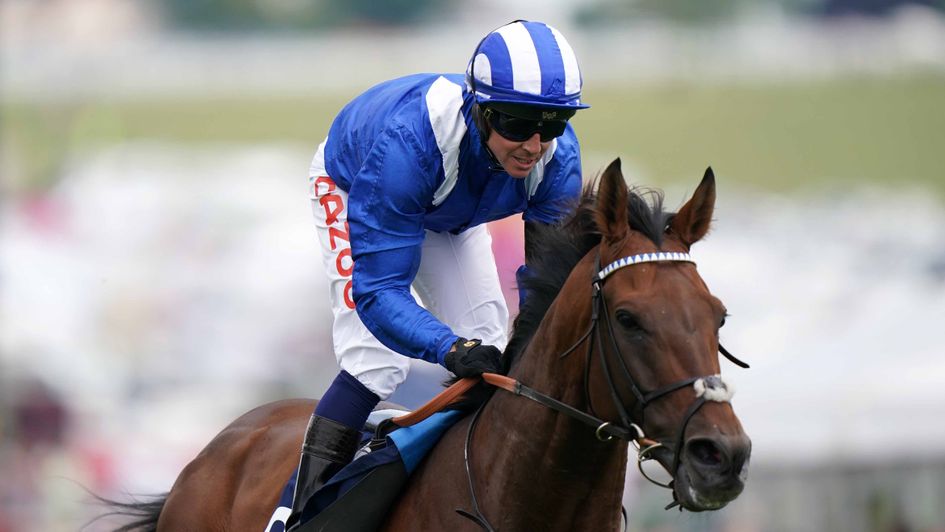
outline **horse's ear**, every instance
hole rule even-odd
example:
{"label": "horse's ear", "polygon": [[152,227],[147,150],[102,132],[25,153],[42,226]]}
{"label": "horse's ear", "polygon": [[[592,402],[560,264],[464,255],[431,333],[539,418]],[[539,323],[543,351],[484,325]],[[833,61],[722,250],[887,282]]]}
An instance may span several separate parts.
{"label": "horse's ear", "polygon": [[618,157],[607,167],[601,176],[597,199],[596,218],[597,225],[604,239],[611,242],[621,241],[626,236],[628,229],[628,189],[620,168],[620,161]]}
{"label": "horse's ear", "polygon": [[674,216],[670,225],[670,229],[686,246],[690,246],[704,237],[709,230],[713,213],[716,196],[715,179],[712,169],[710,167],[706,169],[704,177],[691,198]]}

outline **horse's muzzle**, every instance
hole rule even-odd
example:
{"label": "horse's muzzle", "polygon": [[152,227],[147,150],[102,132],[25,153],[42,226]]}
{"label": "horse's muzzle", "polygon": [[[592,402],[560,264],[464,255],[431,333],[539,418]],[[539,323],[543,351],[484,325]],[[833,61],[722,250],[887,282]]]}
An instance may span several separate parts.
{"label": "horse's muzzle", "polygon": [[712,437],[693,437],[686,440],[681,461],[675,476],[674,490],[677,500],[683,508],[693,511],[718,510],[734,499],[742,492],[747,477],[751,448],[750,439],[742,433],[737,435],[716,435]]}

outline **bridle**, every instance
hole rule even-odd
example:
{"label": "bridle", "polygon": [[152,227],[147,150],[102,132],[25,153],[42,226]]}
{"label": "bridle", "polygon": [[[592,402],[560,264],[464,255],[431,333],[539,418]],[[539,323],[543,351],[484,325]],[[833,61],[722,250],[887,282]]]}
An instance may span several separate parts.
{"label": "bridle", "polygon": [[[483,379],[488,383],[515,394],[530,399],[593,427],[595,436],[599,441],[608,441],[615,438],[633,443],[637,450],[637,466],[644,478],[657,485],[672,490],[680,460],[686,428],[693,417],[707,401],[730,402],[733,392],[720,375],[699,376],[687,378],[648,392],[643,392],[632,375],[617,344],[603,291],[603,282],[617,270],[634,265],[655,262],[685,262],[696,264],[687,252],[652,252],[623,257],[600,269],[599,250],[595,268],[598,272],[592,278],[592,315],[588,329],[574,344],[557,357],[561,359],[571,354],[582,344],[590,340],[587,348],[584,379],[585,403],[590,406],[590,413],[575,408],[508,377],[494,374],[484,374]],[[684,414],[675,439],[672,465],[669,473],[674,479],[665,484],[655,480],[644,471],[642,463],[653,459],[652,451],[665,446],[660,442],[647,438],[642,428],[646,407],[662,397],[692,384],[697,396]],[[597,417],[590,399],[590,370],[595,342],[599,344],[600,361],[613,403],[621,423],[613,424]],[[636,399],[641,413],[640,423],[634,422],[623,403],[615,383],[615,376],[604,347],[600,323],[606,324],[618,367]],[[476,497],[469,457],[469,443],[484,404],[476,412],[468,428],[464,456],[471,495],[473,513],[458,509],[458,513],[474,521],[486,530],[494,530],[480,511]],[[748,364],[735,357],[719,344],[719,352],[733,363],[743,368],[749,368]],[[679,505],[673,490],[674,500],[666,509]]]}
{"label": "bridle", "polygon": [[[603,289],[604,280],[619,269],[639,264],[655,262],[686,262],[696,265],[689,254],[682,252],[654,252],[634,255],[618,259],[602,269],[593,277],[592,312],[591,324],[585,336],[591,338],[591,343],[588,347],[584,378],[585,402],[593,409],[589,395],[590,360],[592,355],[594,340],[600,343],[599,353],[601,364],[613,402],[623,425],[637,427],[644,425],[646,407],[673,392],[692,385],[696,392],[696,397],[683,416],[683,420],[677,432],[670,475],[674,477],[679,465],[685,432],[691,419],[707,401],[729,402],[733,392],[720,375],[698,376],[687,378],[646,393],[642,391],[634,379],[618,346]],[[641,414],[639,426],[632,421],[619,395],[601,336],[600,315],[609,331],[610,344],[624,378],[637,401]],[[638,451],[638,467],[645,478],[655,484],[672,490],[672,481],[665,485],[653,479],[641,468],[644,461],[651,459],[650,453],[664,444],[645,438],[643,431],[639,430],[641,437],[635,440]],[[719,352],[739,367],[748,368],[747,364],[732,355],[719,343]],[[596,261],[599,267],[600,259],[599,252]],[[570,353],[566,352],[559,356],[563,357]]]}

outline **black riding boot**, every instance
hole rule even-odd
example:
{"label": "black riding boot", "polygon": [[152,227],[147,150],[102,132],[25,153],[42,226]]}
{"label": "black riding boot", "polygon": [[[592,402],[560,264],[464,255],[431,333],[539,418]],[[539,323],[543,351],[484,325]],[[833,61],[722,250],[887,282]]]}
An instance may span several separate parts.
{"label": "black riding boot", "polygon": [[304,505],[312,494],[323,486],[331,477],[352,460],[360,441],[360,432],[328,418],[313,414],[308,425],[303,443],[299,468],[290,517],[285,525],[290,532],[297,526]]}

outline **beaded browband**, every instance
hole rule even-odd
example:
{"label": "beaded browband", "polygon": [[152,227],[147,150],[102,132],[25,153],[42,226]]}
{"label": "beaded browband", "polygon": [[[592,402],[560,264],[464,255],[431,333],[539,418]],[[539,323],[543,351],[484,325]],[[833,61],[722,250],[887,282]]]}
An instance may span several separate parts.
{"label": "beaded browband", "polygon": [[601,281],[617,270],[632,265],[651,262],[669,262],[671,261],[695,263],[687,252],[653,252],[651,253],[644,253],[621,258],[605,267],[597,274],[596,281]]}

